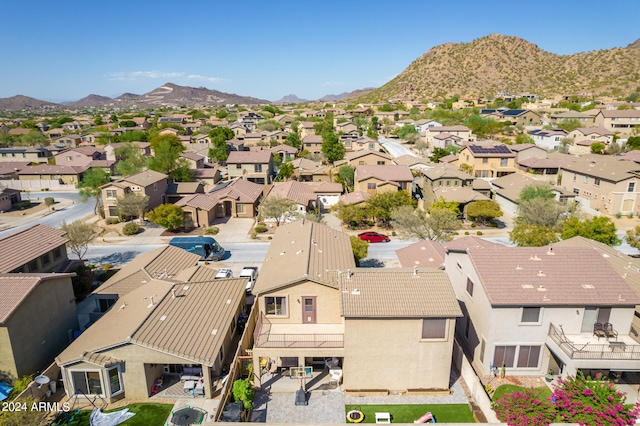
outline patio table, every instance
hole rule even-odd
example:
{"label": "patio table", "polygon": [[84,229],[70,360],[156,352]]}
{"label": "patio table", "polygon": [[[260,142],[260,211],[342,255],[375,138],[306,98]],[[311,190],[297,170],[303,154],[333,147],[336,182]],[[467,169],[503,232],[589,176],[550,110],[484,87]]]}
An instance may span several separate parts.
{"label": "patio table", "polygon": [[183,390],[186,392],[193,390],[195,388],[196,382],[193,380],[188,380],[184,382]]}

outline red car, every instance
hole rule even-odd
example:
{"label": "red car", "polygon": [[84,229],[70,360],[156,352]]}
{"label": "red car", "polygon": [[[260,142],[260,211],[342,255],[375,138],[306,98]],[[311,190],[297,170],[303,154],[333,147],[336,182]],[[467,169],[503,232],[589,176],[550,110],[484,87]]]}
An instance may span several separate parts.
{"label": "red car", "polygon": [[362,240],[367,241],[371,243],[380,242],[389,242],[390,240],[388,236],[386,235],[375,232],[369,231],[370,232],[365,232],[358,234],[358,237]]}

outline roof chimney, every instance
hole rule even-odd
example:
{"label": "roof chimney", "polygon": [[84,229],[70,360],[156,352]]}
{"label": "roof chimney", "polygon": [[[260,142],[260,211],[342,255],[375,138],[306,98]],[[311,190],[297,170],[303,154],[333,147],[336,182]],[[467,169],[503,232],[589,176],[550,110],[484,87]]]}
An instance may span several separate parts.
{"label": "roof chimney", "polygon": [[172,288],[171,292],[172,294],[172,299],[175,299],[176,295],[175,292],[175,288]]}
{"label": "roof chimney", "polygon": [[413,269],[413,275],[416,276],[417,276],[417,266],[414,266]]}

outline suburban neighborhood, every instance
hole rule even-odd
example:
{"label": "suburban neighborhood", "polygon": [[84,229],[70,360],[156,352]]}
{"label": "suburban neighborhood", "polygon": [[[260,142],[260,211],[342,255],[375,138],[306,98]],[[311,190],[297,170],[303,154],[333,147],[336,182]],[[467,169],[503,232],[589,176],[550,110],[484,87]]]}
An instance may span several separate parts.
{"label": "suburban neighborhood", "polygon": [[[516,89],[498,78],[492,89],[418,96],[408,89],[389,94],[390,84],[337,98],[308,101],[290,95],[276,102],[168,83],[147,94],[63,104],[47,103],[0,107],[0,425],[177,425],[252,422],[272,424],[340,424],[353,423],[634,424],[640,416],[640,87],[603,91],[528,88]],[[515,40],[495,34],[480,40],[511,44]]]}

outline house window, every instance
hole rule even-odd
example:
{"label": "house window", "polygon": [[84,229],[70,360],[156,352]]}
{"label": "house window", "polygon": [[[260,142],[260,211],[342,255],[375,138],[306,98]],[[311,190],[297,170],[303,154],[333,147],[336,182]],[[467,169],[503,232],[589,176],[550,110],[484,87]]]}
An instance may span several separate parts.
{"label": "house window", "polygon": [[589,176],[585,176],[584,181],[584,183],[588,183],[589,181]]}
{"label": "house window", "polygon": [[236,165],[236,169],[240,169],[242,168],[242,164],[241,163],[237,163]]}
{"label": "house window", "polygon": [[351,146],[351,141],[345,141],[345,146],[347,147]]}
{"label": "house window", "polygon": [[29,262],[28,266],[29,272],[34,272],[38,270],[38,264],[37,259],[35,259],[30,262]]}
{"label": "house window", "polygon": [[400,182],[400,189],[402,190],[406,190],[407,188],[407,182]]}
{"label": "house window", "polygon": [[375,190],[376,188],[376,183],[368,183],[367,185],[367,189],[370,190]]}
{"label": "house window", "polygon": [[384,161],[377,161],[377,165],[385,165],[386,162]]}
{"label": "house window", "polygon": [[523,307],[522,311],[521,322],[524,323],[540,323],[540,317],[541,307]]}
{"label": "house window", "polygon": [[495,346],[495,350],[494,354],[493,365],[496,367],[500,367],[504,364],[505,367],[510,368],[514,367],[514,362],[516,346]]}
{"label": "house window", "polygon": [[106,195],[107,199],[116,199],[117,197],[117,191],[115,190],[106,190]]}
{"label": "house window", "polygon": [[67,156],[66,159],[68,161],[72,161],[72,156]]}
{"label": "house window", "polygon": [[108,210],[109,214],[110,217],[114,217],[118,216],[117,211],[117,207],[115,206],[108,206]]}
{"label": "house window", "polygon": [[61,248],[59,247],[55,249],[54,248],[53,255],[54,259],[57,259],[61,257]]}
{"label": "house window", "polygon": [[50,262],[50,257],[49,253],[45,253],[47,254],[42,255],[40,259],[41,259],[41,263],[44,267],[44,265],[48,265]]}
{"label": "house window", "polygon": [[446,318],[424,318],[422,326],[422,339],[444,339],[446,336],[446,326],[447,322]]}
{"label": "house window", "polygon": [[598,178],[594,178],[594,185],[599,186],[600,184],[600,179]]}
{"label": "house window", "polygon": [[575,172],[573,175],[573,181],[576,181],[577,175]]}
{"label": "house window", "polygon": [[538,366],[540,352],[541,346],[520,346],[519,349],[517,368],[537,368]]}
{"label": "house window", "polygon": [[119,371],[117,367],[108,370],[108,376],[111,395],[114,395],[118,393],[122,390]]}
{"label": "house window", "polygon": [[635,188],[635,182],[629,182],[628,187],[627,193],[628,192],[634,192]]}
{"label": "house window", "polygon": [[100,373],[97,371],[72,371],[71,373],[74,389],[78,389],[88,395],[103,395],[101,380],[100,379]]}
{"label": "house window", "polygon": [[508,158],[501,158],[500,161],[500,166],[503,167],[507,167],[508,165]]}
{"label": "house window", "polygon": [[365,161],[364,160],[360,160],[358,164],[361,165],[365,165]]}
{"label": "house window", "polygon": [[265,310],[267,315],[276,315],[283,316],[287,315],[287,298],[284,296],[277,296],[273,297],[269,296],[265,296]]}
{"label": "house window", "polygon": [[454,186],[456,187],[459,186],[459,181],[455,180],[454,182]]}
{"label": "house window", "polygon": [[262,164],[255,164],[254,167],[254,172],[262,172]]}
{"label": "house window", "polygon": [[246,205],[244,204],[236,204],[236,213],[239,214],[245,214],[246,212]]}
{"label": "house window", "polygon": [[470,278],[467,278],[466,289],[467,293],[471,296],[473,296],[474,283],[473,282]]}
{"label": "house window", "polygon": [[374,144],[372,143],[369,144],[369,149],[373,150],[374,148]]}

